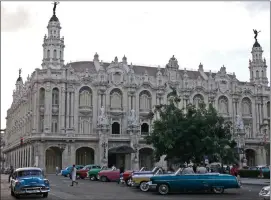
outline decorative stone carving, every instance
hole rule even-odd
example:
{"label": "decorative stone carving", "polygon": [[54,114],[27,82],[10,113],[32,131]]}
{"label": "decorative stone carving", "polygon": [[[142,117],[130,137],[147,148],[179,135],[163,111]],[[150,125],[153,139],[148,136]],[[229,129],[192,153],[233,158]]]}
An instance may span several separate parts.
{"label": "decorative stone carving", "polygon": [[138,123],[136,118],[136,114],[134,109],[133,108],[130,112],[130,114],[128,118],[128,126],[138,126]]}
{"label": "decorative stone carving", "polygon": [[106,116],[104,107],[102,106],[100,110],[100,116],[98,118],[98,122],[97,126],[102,128],[103,127],[107,127],[109,124],[107,116]]}
{"label": "decorative stone carving", "polygon": [[243,120],[241,116],[237,115],[236,118],[235,125],[236,123],[236,129],[239,130],[244,130],[244,125]]}

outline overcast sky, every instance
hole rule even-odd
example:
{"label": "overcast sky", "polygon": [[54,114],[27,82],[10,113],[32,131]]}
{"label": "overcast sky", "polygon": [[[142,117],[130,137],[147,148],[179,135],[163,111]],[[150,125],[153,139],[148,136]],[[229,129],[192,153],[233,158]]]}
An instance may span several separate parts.
{"label": "overcast sky", "polygon": [[[96,51],[100,54],[100,60],[111,62],[116,55],[120,60],[125,53],[129,63],[138,64],[149,66],[166,65],[169,59],[173,54],[177,58],[181,69],[185,68],[197,70],[200,62],[204,65],[205,70],[217,71],[224,64],[228,72],[235,72],[240,81],[249,81],[248,61],[251,57],[251,49],[254,42],[252,29],[260,30],[258,40],[264,51],[264,56],[270,64],[270,2],[264,2],[153,2],[62,2],[57,6],[56,14],[60,21],[62,28],[61,35],[65,37],[65,62],[73,61],[92,60]],[[1,92],[2,96],[1,103],[1,128],[5,127],[6,112],[12,102],[12,94],[18,74],[18,69],[22,67],[22,76],[25,81],[27,76],[32,73],[35,68],[41,68],[43,38],[47,31],[47,25],[52,13],[53,6],[51,2],[1,2]],[[270,69],[268,65],[268,75]]]}

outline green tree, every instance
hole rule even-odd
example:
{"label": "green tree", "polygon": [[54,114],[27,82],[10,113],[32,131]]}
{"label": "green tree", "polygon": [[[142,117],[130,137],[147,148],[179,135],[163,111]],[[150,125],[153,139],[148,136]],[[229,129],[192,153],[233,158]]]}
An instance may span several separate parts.
{"label": "green tree", "polygon": [[157,105],[154,112],[158,112],[160,117],[153,122],[153,130],[150,135],[146,137],[147,143],[152,144],[155,148],[155,155],[158,160],[163,155],[167,155],[167,159],[173,159],[177,162],[186,163],[192,162],[199,163],[203,161],[203,157],[206,156],[212,161],[218,161],[223,160],[226,162],[234,162],[236,158],[234,148],[237,144],[232,140],[231,133],[231,124],[225,121],[223,117],[219,116],[216,110],[210,105],[207,107],[202,103],[198,109],[191,105],[187,106],[187,110],[179,109],[178,106],[180,99],[177,94],[176,90],[174,90],[168,95],[171,97],[169,103],[166,105]]}

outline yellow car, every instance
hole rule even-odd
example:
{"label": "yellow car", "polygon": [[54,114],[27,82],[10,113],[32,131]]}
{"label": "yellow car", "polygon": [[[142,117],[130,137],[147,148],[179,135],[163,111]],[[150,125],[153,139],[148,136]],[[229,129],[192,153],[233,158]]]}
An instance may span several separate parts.
{"label": "yellow car", "polygon": [[158,170],[156,172],[147,174],[137,174],[132,176],[132,187],[139,187],[141,191],[146,192],[149,190],[149,185],[146,183],[149,182],[151,177],[155,175],[159,175],[164,174],[164,172],[162,168],[158,168]]}

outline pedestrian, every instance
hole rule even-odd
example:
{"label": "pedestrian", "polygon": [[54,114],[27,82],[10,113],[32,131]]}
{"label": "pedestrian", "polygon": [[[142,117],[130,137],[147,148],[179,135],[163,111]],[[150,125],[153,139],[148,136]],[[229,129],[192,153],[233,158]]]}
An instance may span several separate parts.
{"label": "pedestrian", "polygon": [[13,177],[14,170],[13,166],[10,166],[9,181],[8,179],[9,184],[10,182],[11,177]]}
{"label": "pedestrian", "polygon": [[197,168],[197,173],[199,174],[203,174],[207,173],[207,171],[206,167],[202,164]]}
{"label": "pedestrian", "polygon": [[56,175],[58,175],[59,171],[59,169],[57,165],[56,167]]}
{"label": "pedestrian", "polygon": [[72,183],[71,185],[72,187],[75,182],[78,186],[78,182],[76,180],[76,174],[77,170],[75,166],[75,164],[74,164],[71,170],[71,175]]}
{"label": "pedestrian", "polygon": [[198,172],[197,171],[197,165],[195,164],[194,163],[193,168],[194,173]]}

